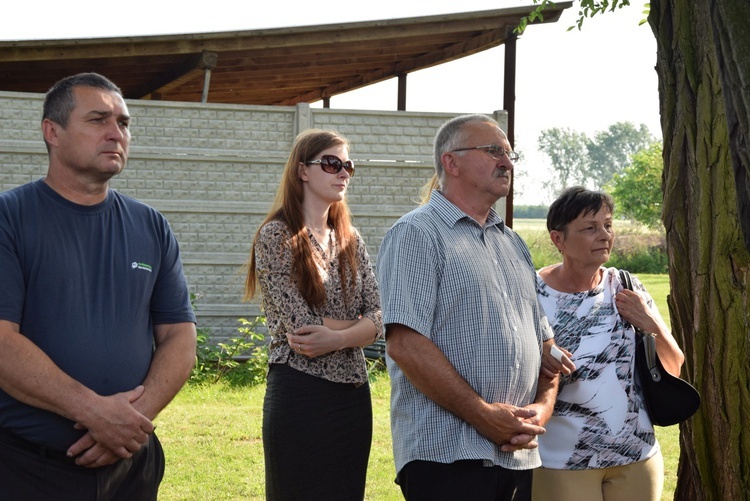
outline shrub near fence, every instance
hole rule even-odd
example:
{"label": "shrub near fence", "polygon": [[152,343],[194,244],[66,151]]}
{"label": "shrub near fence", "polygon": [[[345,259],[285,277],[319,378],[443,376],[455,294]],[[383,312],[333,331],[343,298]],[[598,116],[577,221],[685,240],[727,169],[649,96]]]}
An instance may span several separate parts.
{"label": "shrub near fence", "polygon": [[224,342],[213,344],[209,329],[198,329],[196,362],[190,377],[190,382],[195,384],[223,382],[232,386],[250,386],[265,383],[267,370],[268,356],[268,344],[264,334],[258,327],[265,325],[265,317],[256,317],[251,321],[243,318],[237,319],[240,325],[237,330],[237,335]]}

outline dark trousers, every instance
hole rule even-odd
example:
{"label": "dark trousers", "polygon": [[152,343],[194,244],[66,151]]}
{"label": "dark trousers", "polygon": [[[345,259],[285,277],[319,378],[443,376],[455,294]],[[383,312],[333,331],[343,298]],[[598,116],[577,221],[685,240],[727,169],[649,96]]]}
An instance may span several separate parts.
{"label": "dark trousers", "polygon": [[129,459],[121,459],[115,464],[99,468],[87,468],[76,465],[74,460],[65,457],[64,451],[50,451],[0,429],[0,501],[156,501],[158,488],[164,474],[165,461],[162,447],[155,435],[151,435],[148,443]]}
{"label": "dark trousers", "polygon": [[276,501],[286,500],[293,501],[361,501],[364,497],[367,468],[372,436],[372,411],[369,386],[365,384],[357,387],[352,384],[335,383],[306,374],[281,364],[272,364],[269,373],[264,406],[263,427],[266,485],[266,499]]}
{"label": "dark trousers", "polygon": [[499,466],[485,467],[481,460],[462,460],[448,464],[425,461],[412,461],[406,464],[399,473],[397,480],[407,501],[531,501],[531,491],[532,470],[510,470]]}

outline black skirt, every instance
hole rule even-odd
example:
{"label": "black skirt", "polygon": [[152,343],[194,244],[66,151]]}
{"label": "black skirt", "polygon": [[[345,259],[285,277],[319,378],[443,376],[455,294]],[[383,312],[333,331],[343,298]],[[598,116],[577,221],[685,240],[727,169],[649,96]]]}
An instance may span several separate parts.
{"label": "black skirt", "polygon": [[264,403],[263,432],[266,484],[266,499],[274,501],[359,500],[364,498],[366,474],[372,436],[372,408],[369,385],[365,384],[356,387],[352,384],[334,383],[302,372],[282,364],[271,364]]}

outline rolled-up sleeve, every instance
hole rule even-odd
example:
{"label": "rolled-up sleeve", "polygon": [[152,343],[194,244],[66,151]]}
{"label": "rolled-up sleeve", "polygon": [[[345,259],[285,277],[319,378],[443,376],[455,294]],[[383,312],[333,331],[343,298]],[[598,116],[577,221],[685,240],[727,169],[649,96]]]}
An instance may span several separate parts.
{"label": "rolled-up sleeve", "polygon": [[385,236],[379,252],[377,272],[381,292],[384,324],[402,324],[430,338],[434,317],[434,309],[439,288],[441,267],[437,265],[438,258],[429,238],[417,227],[406,222],[401,222],[392,227]]}

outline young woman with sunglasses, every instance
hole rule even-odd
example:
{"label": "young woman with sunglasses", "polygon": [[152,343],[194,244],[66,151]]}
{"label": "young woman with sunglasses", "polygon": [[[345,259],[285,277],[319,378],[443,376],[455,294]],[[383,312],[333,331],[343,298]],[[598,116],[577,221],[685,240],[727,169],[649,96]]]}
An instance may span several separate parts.
{"label": "young woman with sunglasses", "polygon": [[251,299],[259,287],[270,336],[268,383],[264,402],[263,433],[267,500],[342,500],[363,499],[372,432],[372,412],[366,365],[362,349],[382,336],[383,329],[378,288],[364,242],[352,224],[345,196],[354,169],[346,139],[333,131],[309,130],[296,137],[273,206],[254,238],[245,286],[245,300]]}

